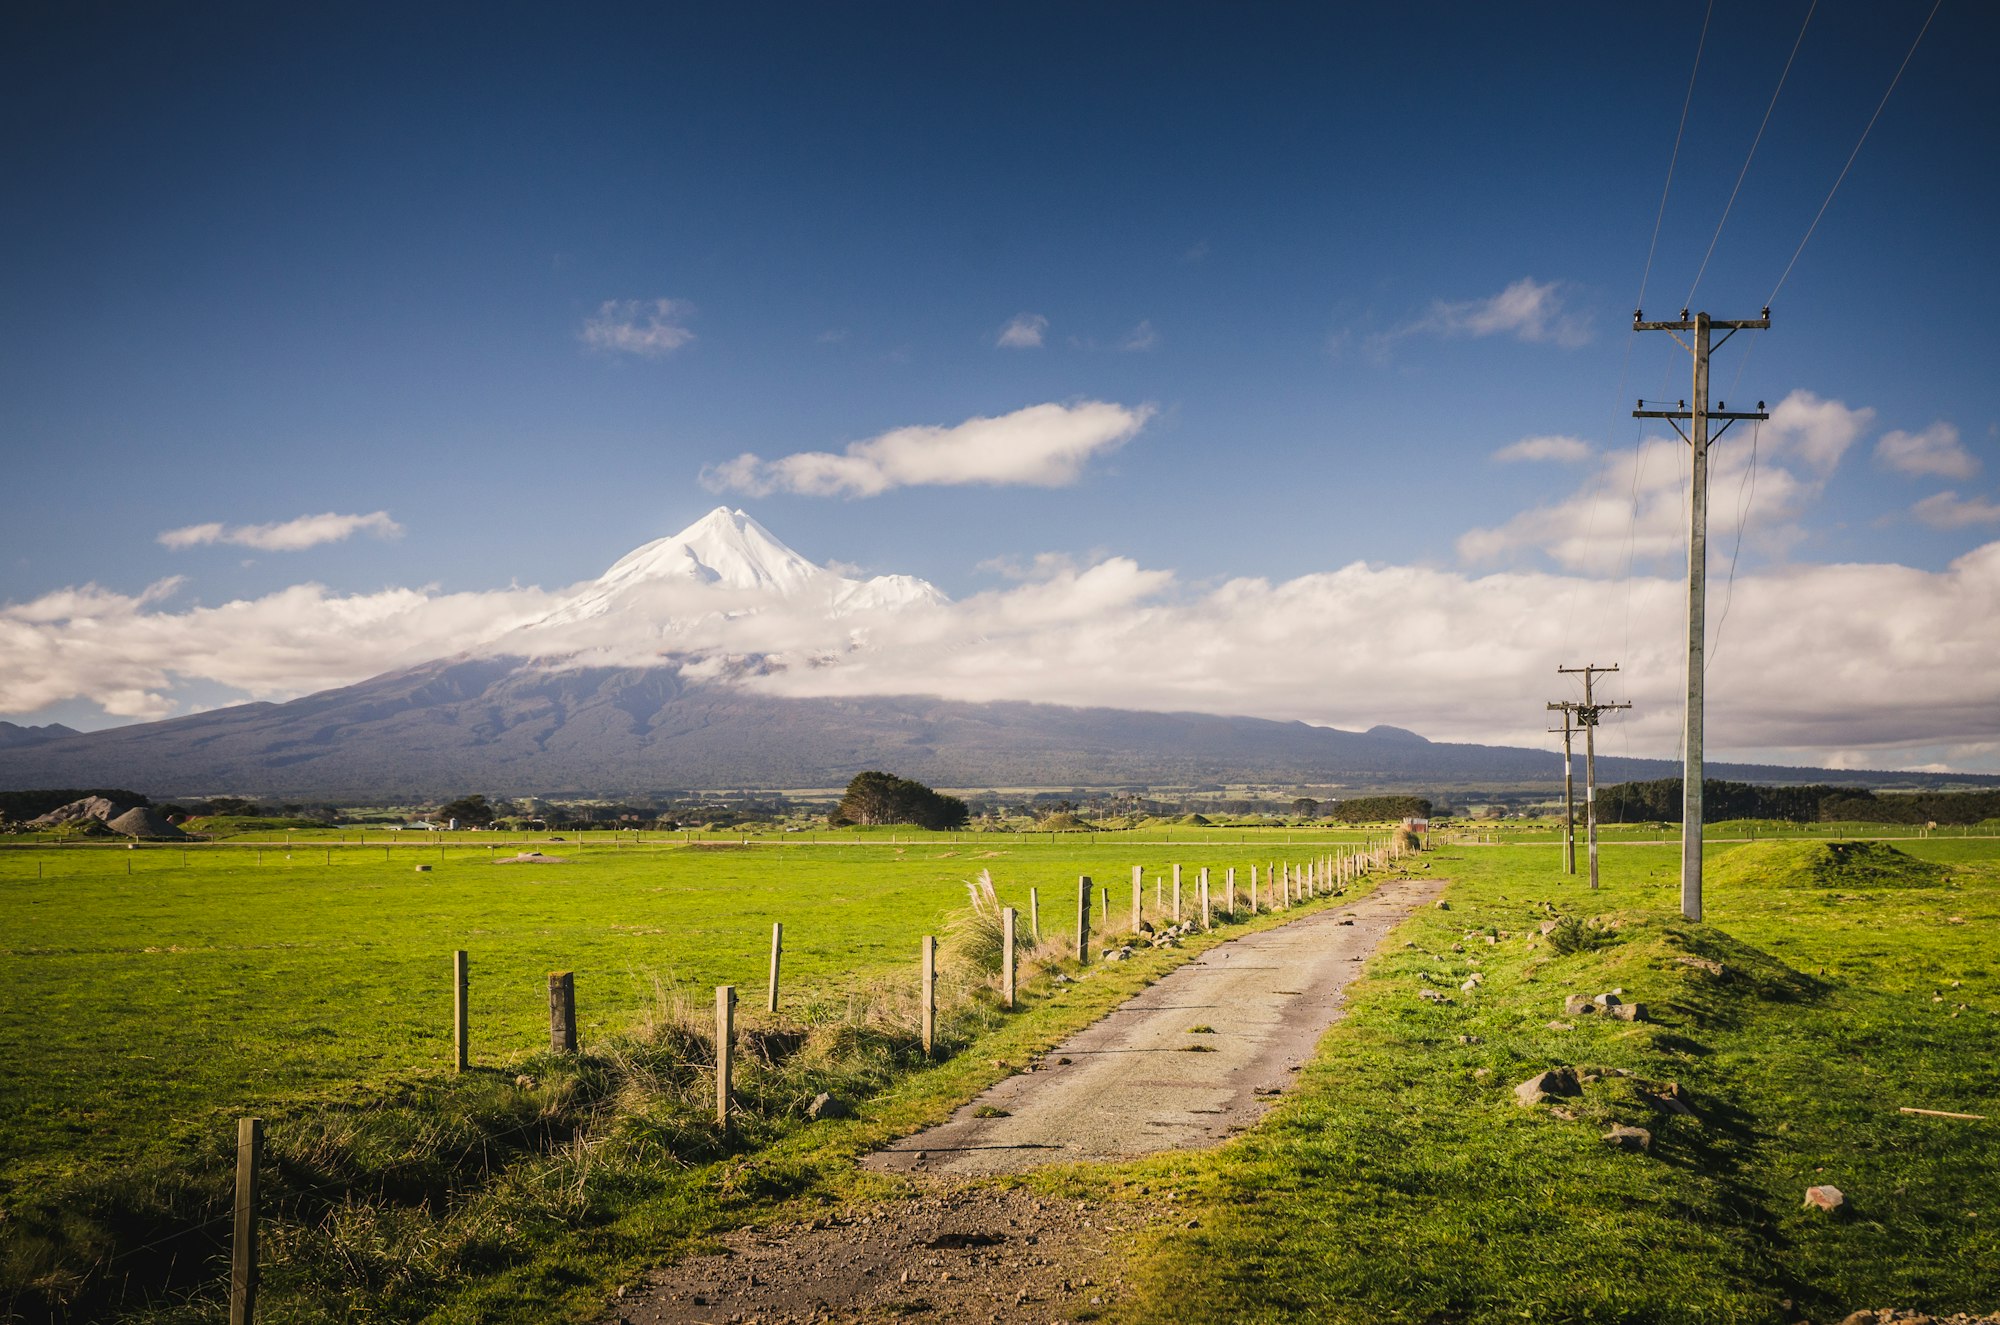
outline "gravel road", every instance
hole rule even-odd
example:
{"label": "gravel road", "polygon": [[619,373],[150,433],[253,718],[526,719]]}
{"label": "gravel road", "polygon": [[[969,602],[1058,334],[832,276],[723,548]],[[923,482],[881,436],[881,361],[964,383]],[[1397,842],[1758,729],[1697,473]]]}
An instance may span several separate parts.
{"label": "gravel road", "polygon": [[1036,1070],[1006,1078],[964,1106],[948,1122],[901,1141],[864,1161],[872,1170],[960,1175],[1005,1174],[1056,1162],[1127,1159],[1162,1149],[1209,1146],[1256,1122],[1339,1014],[1346,985],[1388,930],[1441,891],[1444,880],[1414,879],[1388,882],[1351,905],[1318,912],[1292,923],[1230,942],[1183,966],[1045,1056]]}
{"label": "gravel road", "polygon": [[1130,1158],[1157,1150],[1214,1145],[1259,1119],[1339,1014],[1344,989],[1390,928],[1439,894],[1445,880],[1411,879],[1386,882],[1366,897],[1218,947],[1180,968],[1045,1056],[1040,1067],[1001,1082],[959,1110],[952,1119],[873,1155],[864,1164],[919,1179],[906,1199],[810,1223],[730,1234],[722,1251],[654,1271],[613,1303],[604,1325],[690,1325],[694,1322],[804,1323],[893,1320],[914,1315],[944,1321],[1057,1322],[1092,1318],[1123,1295],[1120,1247],[1132,1233],[1182,1220],[1169,1191],[1149,1202],[1061,1202],[979,1179],[1053,1163]]}

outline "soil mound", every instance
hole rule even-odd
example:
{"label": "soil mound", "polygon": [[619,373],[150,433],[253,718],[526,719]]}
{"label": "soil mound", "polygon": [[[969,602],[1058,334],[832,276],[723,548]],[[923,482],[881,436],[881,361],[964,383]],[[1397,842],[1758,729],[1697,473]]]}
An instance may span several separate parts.
{"label": "soil mound", "polygon": [[1912,856],[1886,843],[1855,841],[1804,842],[1770,841],[1747,844],[1723,854],[1716,862],[1710,876],[1718,886],[1852,888],[1933,886],[1946,872],[1943,866]]}
{"label": "soil mound", "polygon": [[30,826],[41,827],[51,827],[84,819],[94,819],[107,824],[125,811],[124,807],[100,796],[90,796],[71,802],[30,821]]}
{"label": "soil mound", "polygon": [[113,831],[129,837],[149,839],[180,839],[186,835],[151,807],[138,807],[126,811],[107,821],[107,826]]}

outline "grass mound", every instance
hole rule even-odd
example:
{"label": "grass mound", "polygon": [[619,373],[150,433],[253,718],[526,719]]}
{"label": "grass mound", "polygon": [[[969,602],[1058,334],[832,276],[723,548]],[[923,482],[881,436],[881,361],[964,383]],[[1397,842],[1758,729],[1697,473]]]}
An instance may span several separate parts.
{"label": "grass mound", "polygon": [[1888,843],[1852,841],[1807,842],[1769,841],[1748,844],[1721,855],[1708,869],[1708,877],[1716,887],[1780,888],[1795,887],[1840,888],[1920,887],[1934,885],[1946,871],[1943,866],[1911,856]]}

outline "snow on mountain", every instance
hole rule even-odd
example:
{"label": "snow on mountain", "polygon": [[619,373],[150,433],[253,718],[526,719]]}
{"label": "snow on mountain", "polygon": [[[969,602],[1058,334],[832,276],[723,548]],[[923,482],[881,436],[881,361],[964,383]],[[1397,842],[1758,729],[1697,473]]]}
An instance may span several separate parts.
{"label": "snow on mountain", "polygon": [[720,506],[684,530],[634,550],[536,624],[538,629],[553,628],[621,614],[636,617],[635,624],[667,625],[661,617],[709,609],[708,595],[688,590],[714,589],[737,611],[754,610],[755,600],[764,596],[801,606],[822,605],[830,617],[861,611],[947,603],[947,597],[926,581],[908,575],[885,575],[864,581],[847,578],[800,555],[744,511]]}

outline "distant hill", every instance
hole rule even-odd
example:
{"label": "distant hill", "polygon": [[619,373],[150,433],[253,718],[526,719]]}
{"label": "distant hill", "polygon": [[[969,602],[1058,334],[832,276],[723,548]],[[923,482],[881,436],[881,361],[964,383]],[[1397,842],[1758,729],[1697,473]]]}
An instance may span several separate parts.
{"label": "distant hill", "polygon": [[43,744],[51,740],[79,734],[76,730],[60,723],[54,723],[43,726],[23,726],[10,722],[0,721],[0,750]]}
{"label": "distant hill", "polygon": [[[689,684],[674,667],[550,671],[513,658],[459,658],[429,663],[281,704],[257,703],[0,750],[0,787],[135,786],[157,797],[245,793],[299,800],[357,801],[433,798],[474,789],[493,794],[630,794],[692,788],[771,788],[842,785],[858,771],[877,767],[946,788],[1288,781],[1387,789],[1556,784],[1560,757],[1549,750],[1432,742],[1396,727],[1357,732],[1252,718],[1013,703],[974,704],[918,697],[803,699],[773,697],[725,684]],[[1886,775],[1758,765],[1710,764],[1711,774],[1745,781],[1879,785]],[[1680,771],[1665,760],[1599,757],[1600,782],[1660,778]],[[1976,785],[1991,779],[1896,776],[1901,783]]]}

